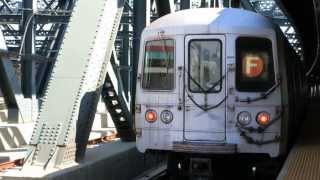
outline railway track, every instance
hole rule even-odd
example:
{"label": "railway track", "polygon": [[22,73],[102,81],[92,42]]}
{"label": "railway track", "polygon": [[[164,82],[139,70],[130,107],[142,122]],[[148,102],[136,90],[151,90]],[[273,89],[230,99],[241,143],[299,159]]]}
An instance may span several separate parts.
{"label": "railway track", "polygon": [[4,170],[13,168],[18,166],[22,166],[23,164],[23,159],[17,159],[17,160],[5,162],[0,164],[0,171],[4,171]]}
{"label": "railway track", "polygon": [[166,176],[167,172],[167,167],[166,163],[163,163],[158,166],[150,169],[144,172],[133,180],[159,180],[164,179],[162,180],[169,178]]}
{"label": "railway track", "polygon": [[[87,144],[90,145],[94,145],[99,144],[105,142],[110,142],[116,140],[118,138],[119,138],[117,133],[112,133],[114,134],[104,136],[90,140],[89,140]],[[21,159],[17,159],[13,161],[9,161],[2,163],[0,163],[0,172],[5,170],[10,169],[21,166],[24,164],[24,160],[22,157]]]}

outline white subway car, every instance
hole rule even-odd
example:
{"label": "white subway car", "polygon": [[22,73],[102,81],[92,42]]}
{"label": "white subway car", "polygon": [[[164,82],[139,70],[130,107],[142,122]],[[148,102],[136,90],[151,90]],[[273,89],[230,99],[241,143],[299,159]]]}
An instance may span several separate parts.
{"label": "white subway car", "polygon": [[304,82],[302,74],[303,70],[300,61],[277,26],[273,24],[264,16],[244,10],[228,8],[202,8],[179,11],[165,16],[158,19],[145,28],[141,37],[141,42],[137,81],[135,113],[136,143],[138,150],[143,152],[147,150],[156,151],[166,151],[182,153],[207,154],[263,154],[272,157],[277,157],[285,153],[296,130],[303,105],[303,92]]}

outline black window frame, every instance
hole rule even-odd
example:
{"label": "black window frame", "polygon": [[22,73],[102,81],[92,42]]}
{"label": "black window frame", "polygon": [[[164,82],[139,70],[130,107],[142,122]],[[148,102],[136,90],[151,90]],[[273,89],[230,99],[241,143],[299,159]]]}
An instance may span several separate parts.
{"label": "black window frame", "polygon": [[[173,38],[167,38],[163,39],[151,39],[144,42],[144,48],[143,53],[144,57],[143,58],[143,62],[141,72],[142,70],[141,83],[141,87],[144,91],[159,92],[171,92],[175,90],[176,86],[176,69],[175,71],[176,63],[176,40]],[[152,89],[144,87],[144,74],[146,58],[146,49],[147,45],[149,42],[158,41],[164,41],[168,40],[172,40],[173,42],[174,47],[173,56],[173,80],[172,78],[173,84],[172,89]]]}
{"label": "black window frame", "polygon": [[[220,56],[221,54],[220,63],[220,78],[218,79],[221,79],[223,75],[222,76],[223,56],[223,43],[221,39],[211,38],[207,39],[197,38],[198,39],[193,39],[189,40],[188,45],[188,74],[188,88],[189,92],[194,93],[205,93],[201,91],[196,91],[192,90],[190,86],[192,81],[190,76],[192,76],[191,71],[190,73],[191,65],[190,50],[190,46],[193,41],[215,41],[219,42],[220,46]],[[206,92],[206,94],[219,93],[222,91],[222,83],[224,82],[220,81],[219,86],[220,88],[217,90],[216,91],[214,87],[210,92]]]}
{"label": "black window frame", "polygon": [[[236,62],[236,70],[235,74],[236,78],[235,77],[236,90],[240,92],[264,92],[268,90],[274,86],[275,82],[275,67],[273,47],[273,42],[269,38],[263,37],[262,37],[241,36],[236,39],[235,43],[236,57],[235,56]],[[249,47],[243,48],[238,46],[243,46],[243,43],[239,43],[239,41],[246,41],[246,45],[249,46],[248,44],[252,43],[252,41],[257,41],[257,40],[264,43],[262,46],[262,44],[257,47],[253,48],[253,51],[257,50],[261,47],[266,47],[262,50],[266,50],[269,56],[268,71],[268,78],[266,81],[260,80],[259,82],[258,78],[257,78],[250,80],[244,80],[242,72],[242,59],[241,54],[244,49],[249,49]],[[254,43],[258,44],[259,43],[255,42]]]}

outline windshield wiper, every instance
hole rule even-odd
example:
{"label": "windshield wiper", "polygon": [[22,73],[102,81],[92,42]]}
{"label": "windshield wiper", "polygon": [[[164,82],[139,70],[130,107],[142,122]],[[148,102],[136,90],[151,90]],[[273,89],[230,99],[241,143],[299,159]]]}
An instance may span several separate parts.
{"label": "windshield wiper", "polygon": [[187,93],[188,98],[193,102],[196,106],[204,111],[208,111],[214,109],[218,107],[224,102],[225,102],[228,96],[225,96],[224,99],[223,99],[218,103],[215,105],[209,107],[205,107],[197,103],[192,97],[192,96]]}
{"label": "windshield wiper", "polygon": [[221,77],[218,81],[214,82],[212,86],[208,89],[207,90],[203,89],[201,85],[192,77],[189,71],[184,71],[186,72],[188,76],[195,85],[196,83],[196,85],[201,91],[201,92],[206,94],[211,92],[212,90],[212,89],[216,88],[216,86],[220,84],[223,79],[224,79],[226,75],[221,76]]}

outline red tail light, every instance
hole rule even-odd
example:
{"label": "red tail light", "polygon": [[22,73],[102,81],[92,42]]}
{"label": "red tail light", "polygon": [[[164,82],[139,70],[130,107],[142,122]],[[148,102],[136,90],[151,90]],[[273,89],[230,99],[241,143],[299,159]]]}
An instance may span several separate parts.
{"label": "red tail light", "polygon": [[259,114],[258,112],[257,119],[257,123],[260,125],[265,126],[269,124],[271,120],[270,115],[269,113],[265,112],[260,112]]}
{"label": "red tail light", "polygon": [[156,121],[157,119],[157,115],[156,111],[152,110],[147,110],[146,114],[145,115],[146,122],[147,121],[150,123],[152,123]]}

